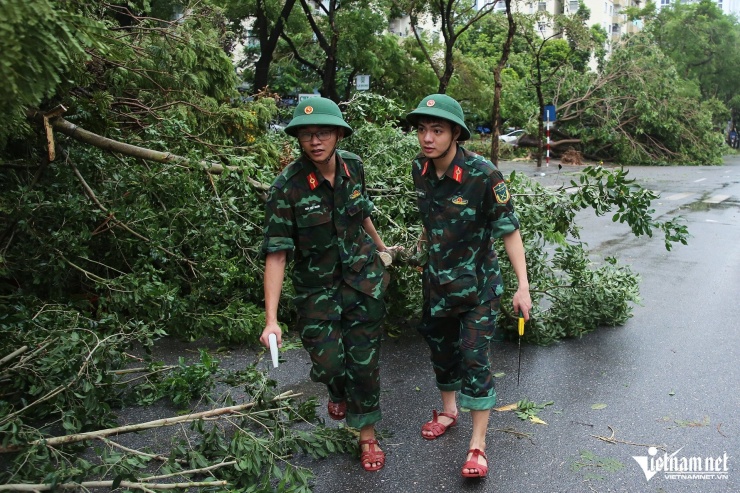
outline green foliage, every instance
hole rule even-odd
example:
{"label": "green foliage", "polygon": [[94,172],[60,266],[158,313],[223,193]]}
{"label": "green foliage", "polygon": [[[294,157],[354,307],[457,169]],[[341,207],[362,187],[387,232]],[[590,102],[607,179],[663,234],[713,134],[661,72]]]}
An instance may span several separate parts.
{"label": "green foliage", "polygon": [[[169,2],[127,1],[125,9],[105,4],[85,12],[85,2],[34,2],[41,14],[28,11],[31,6],[6,0],[1,6],[10,14],[0,22],[0,36],[18,37],[0,61],[10,74],[6,99],[12,121],[0,139],[0,189],[0,357],[9,357],[0,367],[0,438],[2,445],[21,447],[0,474],[0,480],[59,482],[93,478],[117,481],[143,477],[155,462],[162,475],[233,460],[211,473],[233,483],[238,491],[309,491],[311,474],[284,459],[296,453],[319,457],[356,450],[356,438],[346,429],[326,429],[316,423],[315,402],[279,404],[271,401],[275,383],[253,367],[227,374],[211,356],[202,352],[198,362],[168,368],[144,358],[146,379],[124,380],[131,347],[145,350],[166,334],[190,341],[206,336],[227,345],[255,342],[264,325],[261,258],[264,189],[293,156],[294,141],[266,129],[279,113],[272,98],[243,101],[235,90],[237,81],[224,47],[232,41],[223,14],[206,2],[194,3],[180,22],[153,18],[171,11]],[[580,209],[592,209],[627,224],[636,235],[664,232],[666,245],[685,241],[687,231],[680,223],[655,221],[649,204],[655,197],[618,172],[587,168],[573,195],[545,189],[523,176],[512,174],[509,179],[525,234],[529,273],[537,296],[530,341],[544,344],[626,321],[637,298],[637,276],[611,259],[591,261],[573,218]],[[396,87],[398,102],[368,93],[358,95],[344,109],[355,133],[341,145],[365,160],[368,191],[377,208],[374,220],[386,243],[403,245],[412,259],[421,229],[408,166],[419,147],[415,137],[398,129],[399,120],[428,90],[429,73],[417,48],[382,36],[372,53],[361,53],[377,18],[359,30],[365,38],[343,37],[352,52],[344,52],[339,73],[349,81],[353,68],[367,68],[384,88]],[[190,430],[198,439],[176,444],[160,458],[104,447],[95,454],[99,462],[74,456],[83,445],[52,447],[32,440],[112,426],[116,407],[130,402],[148,404],[164,398],[183,409],[218,385],[241,385],[257,406],[245,416],[234,416],[227,428],[197,421]],[[662,81],[650,99],[624,75],[619,86],[639,95],[631,135],[659,136],[666,145],[665,162],[677,157],[698,161],[716,157],[706,147],[717,104],[695,105],[696,84]],[[57,159],[48,163],[44,134],[20,116],[31,105],[46,111],[62,103],[65,120],[117,141],[183,156],[188,160],[157,164],[89,146],[55,132]],[[507,119],[531,126],[539,113],[527,85],[532,59],[518,52],[504,75]],[[646,158],[614,132],[621,120],[594,104],[574,132],[620,158]],[[415,267],[401,263],[394,267],[388,298],[389,321],[397,322],[415,318],[421,305],[420,275]],[[482,119],[489,93],[469,89],[484,87],[490,62],[465,55],[452,86],[466,96],[468,113]],[[660,73],[676,75],[650,44],[612,56],[618,62],[645,69],[655,60]],[[286,59],[277,64],[284,87],[311,87],[318,80]],[[302,20],[293,15],[287,26],[317,59],[323,57]],[[484,52],[483,39],[500,35],[497,26],[472,35],[469,43]],[[501,325],[514,332],[509,289],[505,294]],[[280,318],[291,323],[290,281],[286,281]],[[582,94],[591,79],[580,73],[568,90]],[[27,63],[38,71],[29,86],[20,75]],[[381,52],[398,61],[398,74],[383,66]],[[562,60],[563,42],[547,53],[551,64]],[[500,255],[507,287],[515,285],[504,254]],[[671,99],[691,105],[691,113],[682,116]],[[22,25],[20,14],[45,21]],[[339,20],[359,23],[359,10]],[[221,174],[202,170],[211,164],[225,168]],[[644,65],[626,64],[636,54]]]}
{"label": "green foliage", "polygon": [[517,402],[516,413],[517,417],[522,420],[529,420],[534,417],[537,417],[540,411],[546,407],[555,403],[550,401],[539,404],[529,400],[526,397],[521,400]]}
{"label": "green foliage", "polygon": [[[4,12],[0,23],[0,44],[3,48],[0,60],[3,76],[3,83],[0,89],[0,109],[3,114],[16,118],[22,115],[24,106],[36,106],[45,98],[52,96],[58,87],[65,82],[65,73],[72,64],[89,58],[85,50],[92,47],[101,47],[100,38],[104,32],[104,25],[97,20],[89,18],[82,10],[87,2],[43,0],[30,2],[21,0],[0,0],[0,11]],[[0,130],[0,144],[10,135]]]}
{"label": "green foliage", "polygon": [[[620,266],[615,258],[606,258],[602,262],[590,260],[586,244],[571,242],[580,238],[579,226],[573,221],[578,210],[593,210],[596,215],[603,215],[615,211],[613,219],[627,224],[635,235],[651,235],[654,230],[664,231],[666,249],[676,242],[686,243],[688,232],[678,218],[665,222],[655,222],[649,204],[655,197],[654,193],[640,187],[622,170],[609,170],[599,167],[587,168],[572,185],[576,189],[574,193],[546,189],[519,174],[511,173],[509,186],[514,191],[518,215],[522,223],[529,275],[533,291],[534,313],[524,337],[538,344],[549,344],[559,339],[570,337],[579,337],[600,327],[624,324],[632,314],[632,305],[639,302],[639,277],[626,266]],[[499,324],[512,338],[516,333],[516,315],[509,312],[511,291],[506,291],[501,304],[503,316],[499,318]],[[505,285],[515,287],[516,281],[502,247],[499,253]]]}
{"label": "green foliage", "polygon": [[[561,104],[568,109],[558,123],[559,132],[582,139],[584,154],[623,164],[717,164],[721,163],[722,135],[714,129],[717,116],[727,114],[718,102],[703,104],[695,84],[681,79],[673,62],[661,52],[649,34],[636,34],[615,48],[602,73],[595,75],[580,75],[571,71],[564,74],[568,83],[561,87]],[[583,101],[582,94],[588,90],[593,96]]]}
{"label": "green foliage", "polygon": [[[341,453],[357,454],[356,436],[346,428],[326,428],[319,422],[315,410],[317,403],[312,400],[300,402],[285,398],[275,399],[275,382],[266,378],[265,374],[251,366],[241,373],[240,380],[248,394],[253,396],[254,406],[239,413],[232,413],[226,422],[218,425],[203,420],[193,421],[185,437],[175,437],[170,445],[154,439],[146,450],[121,449],[106,439],[104,447],[95,446],[94,455],[87,454],[87,459],[73,453],[92,446],[88,443],[74,446],[49,446],[43,443],[23,447],[11,457],[6,469],[0,468],[0,480],[6,483],[11,477],[14,482],[51,483],[99,480],[119,484],[123,480],[139,481],[155,475],[168,475],[182,482],[198,479],[191,470],[210,468],[209,481],[226,481],[228,485],[212,491],[274,491],[285,492],[310,491],[313,475],[309,469],[294,464],[287,458],[302,455],[319,458]],[[163,383],[182,380],[181,392],[186,392],[185,385],[188,381],[202,390],[213,385],[216,372],[215,362],[201,351],[201,361],[191,369],[179,364],[172,376],[162,379]],[[207,375],[200,373],[205,367]]]}
{"label": "green foliage", "polygon": [[740,41],[740,24],[735,16],[724,14],[721,7],[713,2],[705,0],[694,4],[677,3],[661,10],[646,26],[646,31],[653,36],[659,49],[672,60],[681,76],[688,80],[695,81],[706,99],[714,97],[727,104],[736,93],[735,82],[740,76],[740,55],[736,47]]}
{"label": "green foliage", "polygon": [[[38,437],[39,430],[33,428],[46,423],[71,433],[104,427],[114,422],[112,407],[120,403],[120,398],[109,390],[115,379],[111,371],[121,368],[126,362],[126,351],[135,344],[151,345],[158,334],[142,321],[121,322],[116,314],[106,314],[93,318],[86,316],[70,302],[66,305],[45,303],[28,297],[13,296],[2,305],[0,316],[0,337],[5,357],[12,350],[23,350],[17,357],[7,362],[0,370],[0,442],[4,446],[21,444]],[[79,303],[90,303],[88,299]]]}
{"label": "green foliage", "polygon": [[210,392],[216,383],[213,378],[218,372],[219,361],[212,358],[208,352],[201,349],[199,362],[188,365],[183,357],[179,357],[177,366],[165,376],[160,378],[157,370],[162,364],[150,364],[147,369],[151,375],[146,382],[136,386],[129,392],[135,396],[135,402],[140,405],[149,405],[162,398],[167,398],[176,406],[183,409],[187,409],[193,400],[200,397],[210,401]]}

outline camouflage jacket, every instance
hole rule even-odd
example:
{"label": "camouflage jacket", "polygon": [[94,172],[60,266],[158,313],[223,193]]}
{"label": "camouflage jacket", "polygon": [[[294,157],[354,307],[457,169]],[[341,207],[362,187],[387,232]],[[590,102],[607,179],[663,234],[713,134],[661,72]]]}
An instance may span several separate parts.
{"label": "camouflage jacket", "polygon": [[498,259],[493,245],[493,240],[520,228],[503,175],[491,162],[478,155],[460,148],[443,178],[438,179],[432,162],[421,155],[414,159],[412,171],[418,206],[426,233],[428,258],[424,271],[424,296],[430,307],[432,316],[448,316],[469,310],[502,294],[503,286]]}
{"label": "camouflage jacket", "polygon": [[277,177],[270,189],[267,200],[262,255],[287,249],[294,259],[291,275],[296,295],[294,303],[300,315],[309,318],[328,320],[340,320],[342,310],[339,288],[342,281],[353,288],[377,299],[381,298],[388,284],[389,276],[376,252],[376,245],[362,227],[363,220],[369,216],[374,207],[366,194],[363,165],[359,157],[346,151],[337,151],[336,177],[333,188],[313,164],[304,159],[295,160]]}

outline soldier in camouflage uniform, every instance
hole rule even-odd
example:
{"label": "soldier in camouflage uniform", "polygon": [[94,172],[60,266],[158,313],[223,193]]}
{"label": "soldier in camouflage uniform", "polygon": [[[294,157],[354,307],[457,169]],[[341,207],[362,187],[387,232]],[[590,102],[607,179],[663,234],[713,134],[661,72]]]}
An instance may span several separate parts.
{"label": "soldier in camouflage uniform", "polygon": [[513,309],[528,321],[531,305],[524,250],[518,222],[507,186],[501,173],[491,162],[459,146],[457,142],[466,140],[470,137],[460,105],[448,95],[434,94],[424,99],[406,118],[416,128],[421,151],[412,163],[412,174],[424,231],[419,247],[426,250],[427,260],[423,274],[424,306],[419,330],[431,348],[431,359],[443,405],[443,412],[433,411],[433,419],[422,426],[422,436],[429,440],[437,438],[457,422],[458,412],[455,394],[460,393],[460,407],[471,410],[473,429],[467,459],[462,469],[463,477],[485,477],[488,469],[485,453],[485,441],[490,409],[495,405],[496,397],[489,358],[489,345],[495,329],[503,283],[493,242],[497,237],[502,239],[518,281],[518,288],[513,298]]}
{"label": "soldier in camouflage uniform", "polygon": [[335,103],[325,98],[310,98],[299,103],[285,132],[297,138],[302,151],[301,157],[286,167],[271,186],[267,202],[262,250],[266,262],[264,278],[266,324],[260,340],[267,347],[269,334],[275,333],[280,346],[282,333],[277,321],[277,310],[287,262],[292,259],[291,279],[295,290],[294,303],[299,315],[297,330],[312,361],[311,380],[327,385],[329,395],[328,412],[333,419],[346,419],[348,426],[360,429],[361,461],[366,470],[377,470],[383,467],[385,458],[375,437],[374,425],[381,419],[378,363],[381,337],[381,321],[385,311],[383,296],[390,278],[377,252],[387,250],[369,217],[374,206],[366,194],[363,164],[358,156],[337,149],[338,142],[353,132]]}

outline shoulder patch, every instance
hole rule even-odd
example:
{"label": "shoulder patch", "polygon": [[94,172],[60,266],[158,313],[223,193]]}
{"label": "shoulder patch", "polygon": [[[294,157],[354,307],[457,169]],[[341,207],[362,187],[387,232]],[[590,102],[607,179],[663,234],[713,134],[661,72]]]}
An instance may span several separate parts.
{"label": "shoulder patch", "polygon": [[493,193],[497,203],[503,204],[507,203],[510,199],[510,195],[507,187],[504,181],[500,181],[492,187]]}

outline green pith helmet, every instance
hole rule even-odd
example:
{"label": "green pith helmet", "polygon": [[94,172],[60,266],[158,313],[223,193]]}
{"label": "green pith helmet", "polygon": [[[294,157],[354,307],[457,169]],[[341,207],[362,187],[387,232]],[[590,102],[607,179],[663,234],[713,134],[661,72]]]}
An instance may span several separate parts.
{"label": "green pith helmet", "polygon": [[292,121],[285,127],[284,131],[295,138],[300,127],[313,125],[342,127],[345,131],[343,136],[347,137],[351,135],[353,131],[351,127],[343,120],[342,114],[337,104],[330,100],[322,97],[310,97],[300,102],[294,111]]}
{"label": "green pith helmet", "polygon": [[433,94],[424,98],[419,104],[416,109],[409,113],[405,119],[415,126],[422,117],[428,117],[439,118],[461,126],[461,134],[458,140],[465,141],[469,139],[471,135],[464,121],[464,116],[463,111],[459,103],[454,99],[444,94]]}

